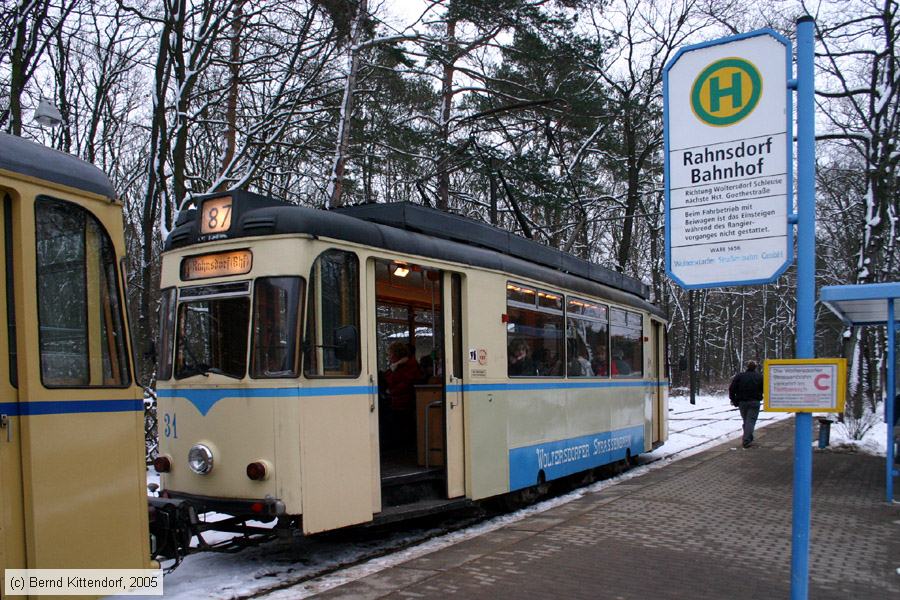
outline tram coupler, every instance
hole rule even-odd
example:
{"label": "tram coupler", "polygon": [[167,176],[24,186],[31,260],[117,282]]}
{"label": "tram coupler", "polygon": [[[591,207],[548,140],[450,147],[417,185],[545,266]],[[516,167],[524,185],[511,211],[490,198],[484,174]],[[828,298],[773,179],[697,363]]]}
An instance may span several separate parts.
{"label": "tram coupler", "polygon": [[188,500],[154,497],[148,497],[149,525],[151,540],[151,556],[158,560],[174,559],[178,562],[189,553],[191,540],[198,530],[199,520],[194,506]]}

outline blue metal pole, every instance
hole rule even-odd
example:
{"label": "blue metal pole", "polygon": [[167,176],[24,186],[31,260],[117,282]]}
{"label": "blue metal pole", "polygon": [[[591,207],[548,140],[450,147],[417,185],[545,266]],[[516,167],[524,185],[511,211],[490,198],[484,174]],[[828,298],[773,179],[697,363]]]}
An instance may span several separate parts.
{"label": "blue metal pole", "polygon": [[[797,358],[814,358],[815,248],[815,182],[814,63],[814,22],[812,17],[806,16],[797,20],[797,145],[798,189],[797,211],[798,215],[797,300]],[[806,600],[808,596],[809,550],[812,472],[812,413],[797,413],[795,420],[794,482],[793,499],[791,585],[791,600]]]}
{"label": "blue metal pole", "polygon": [[895,312],[894,299],[889,297],[888,302],[887,336],[888,352],[887,389],[885,411],[887,426],[886,471],[886,490],[887,502],[893,502],[894,453],[893,434],[894,419],[895,377]]}

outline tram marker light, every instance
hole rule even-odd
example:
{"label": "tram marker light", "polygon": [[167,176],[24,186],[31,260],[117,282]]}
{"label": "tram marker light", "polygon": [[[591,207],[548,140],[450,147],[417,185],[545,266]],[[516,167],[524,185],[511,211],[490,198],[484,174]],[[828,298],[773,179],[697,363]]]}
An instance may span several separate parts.
{"label": "tram marker light", "polygon": [[158,455],[154,461],[154,469],[159,473],[167,473],[171,471],[172,462],[170,457],[166,455]]}
{"label": "tram marker light", "polygon": [[254,481],[262,481],[267,479],[269,475],[270,469],[268,465],[265,461],[256,461],[247,465],[246,472],[248,478]]}

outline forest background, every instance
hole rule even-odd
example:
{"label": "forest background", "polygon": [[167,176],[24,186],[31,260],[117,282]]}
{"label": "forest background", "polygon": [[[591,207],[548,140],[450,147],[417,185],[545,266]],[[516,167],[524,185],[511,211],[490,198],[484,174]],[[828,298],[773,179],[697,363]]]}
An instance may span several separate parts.
{"label": "forest background", "polygon": [[[817,180],[817,286],[898,280],[898,162],[900,158],[900,22],[895,0],[405,0],[0,0],[0,128],[92,161],[109,175],[125,206],[129,300],[139,353],[147,359],[138,368],[140,382],[152,390],[155,370],[150,349],[156,336],[160,247],[182,203],[196,194],[239,187],[320,208],[370,201],[411,201],[484,221],[644,280],[670,317],[668,337],[672,387],[687,386],[687,372],[677,368],[687,350],[688,293],[666,278],[664,264],[662,77],[664,64],[684,45],[768,26],[793,40],[796,18],[808,14],[816,19]],[[697,323],[695,366],[704,388],[721,390],[747,360],[794,356],[796,271],[792,268],[772,285],[693,291]],[[884,378],[886,343],[881,328],[846,329],[824,306],[816,305],[816,355],[849,357],[851,371],[846,420],[861,435],[874,423]],[[31,117],[42,97],[59,108],[63,123],[57,128],[40,127]]]}

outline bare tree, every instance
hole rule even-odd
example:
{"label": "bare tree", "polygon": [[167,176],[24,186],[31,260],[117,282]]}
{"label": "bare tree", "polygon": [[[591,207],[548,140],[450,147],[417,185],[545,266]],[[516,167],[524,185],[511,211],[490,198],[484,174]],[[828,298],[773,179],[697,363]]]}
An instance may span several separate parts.
{"label": "bare tree", "polygon": [[[898,183],[900,120],[900,25],[897,0],[860,0],[844,3],[839,7],[823,3],[803,3],[804,8],[815,16],[818,41],[817,66],[817,101],[825,120],[818,133],[820,148],[830,160],[827,170],[819,173],[820,195],[826,200],[824,206],[841,224],[823,240],[834,264],[853,265],[843,273],[830,272],[829,280],[834,283],[865,283],[896,280],[900,273],[897,223],[900,216],[900,187]],[[884,374],[885,339],[870,332],[848,331],[844,335],[844,355],[850,358],[850,400],[847,413],[852,418],[861,419],[864,404],[876,404],[880,398]]]}
{"label": "bare tree", "polygon": [[363,50],[360,46],[365,25],[368,15],[367,0],[359,0],[351,26],[347,54],[348,68],[338,123],[338,129],[336,149],[332,170],[326,194],[326,206],[333,207],[338,207],[342,205],[342,195],[343,181],[350,135],[353,112],[354,96],[356,89],[357,76],[361,60],[360,54]]}
{"label": "bare tree", "polygon": [[2,39],[4,51],[0,67],[7,63],[9,70],[8,85],[2,86],[8,89],[7,104],[0,112],[0,122],[8,132],[14,135],[22,135],[23,124],[22,111],[22,98],[30,81],[38,68],[51,42],[63,26],[67,17],[77,5],[77,1],[63,2],[58,7],[50,0],[18,0],[11,11],[5,13],[2,19]]}

